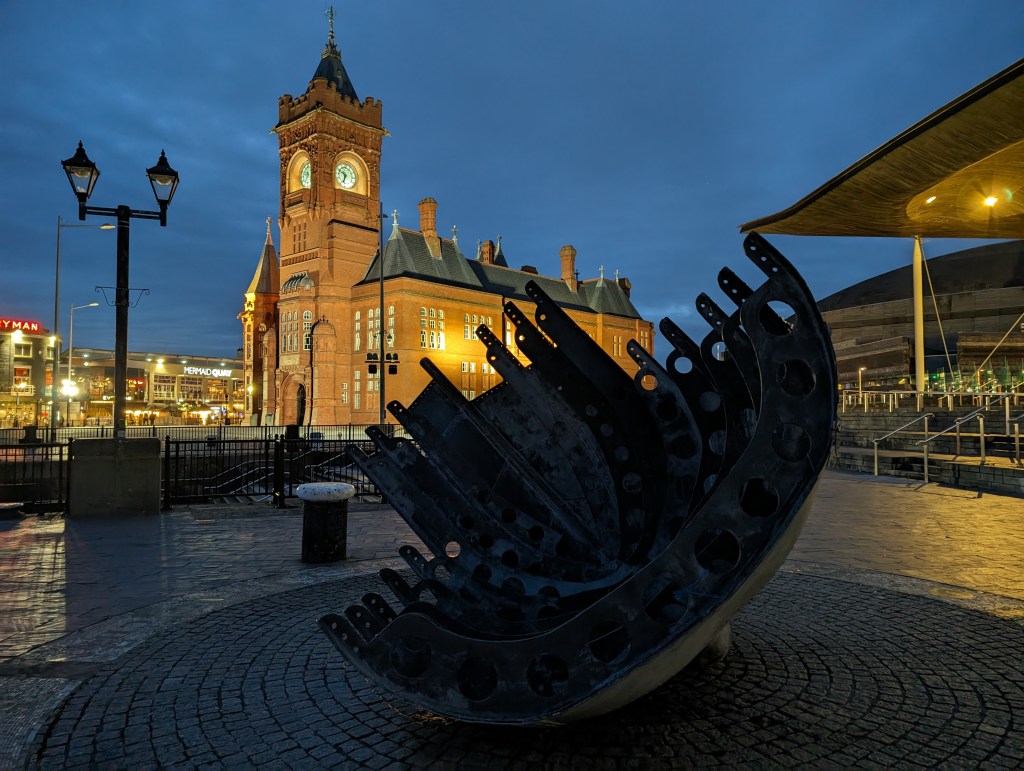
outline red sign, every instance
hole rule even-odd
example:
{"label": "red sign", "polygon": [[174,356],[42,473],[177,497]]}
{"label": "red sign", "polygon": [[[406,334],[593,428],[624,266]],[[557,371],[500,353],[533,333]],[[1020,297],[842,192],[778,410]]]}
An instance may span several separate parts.
{"label": "red sign", "polygon": [[25,332],[36,333],[42,331],[42,327],[39,322],[0,318],[0,332],[12,332],[18,330]]}

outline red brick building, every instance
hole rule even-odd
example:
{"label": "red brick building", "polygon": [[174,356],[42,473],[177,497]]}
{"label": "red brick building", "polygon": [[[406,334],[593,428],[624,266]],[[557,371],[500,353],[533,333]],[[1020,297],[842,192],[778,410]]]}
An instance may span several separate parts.
{"label": "red brick building", "polygon": [[[280,257],[276,254],[268,219],[267,239],[239,316],[244,328],[243,358],[248,395],[246,411],[253,422],[321,425],[378,422],[383,369],[386,401],[410,403],[429,380],[418,361],[427,355],[467,398],[473,398],[500,382],[474,332],[484,323],[516,350],[502,307],[510,299],[527,311],[533,309],[524,289],[529,280],[536,281],[611,355],[632,371],[625,344],[632,339],[653,352],[653,325],[642,319],[630,299],[630,282],[625,278],[580,280],[575,267],[576,250],[569,244],[560,249],[561,276],[543,277],[531,266],[510,267],[500,240],[478,243],[469,257],[463,252],[454,227],[447,239],[438,233],[436,200],[423,198],[415,230],[400,225],[397,213],[381,218],[382,103],[370,97],[360,101],[340,59],[332,27],[320,61],[305,92],[296,98],[286,94],[279,99],[280,204]],[[378,356],[382,334],[386,364],[382,367],[368,360],[368,355]],[[383,239],[383,265],[377,255]]]}

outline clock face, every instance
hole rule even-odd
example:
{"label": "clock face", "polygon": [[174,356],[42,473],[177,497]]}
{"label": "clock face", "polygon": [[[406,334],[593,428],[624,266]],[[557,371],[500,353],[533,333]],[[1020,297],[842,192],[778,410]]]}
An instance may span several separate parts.
{"label": "clock face", "polygon": [[338,185],[342,188],[347,189],[351,189],[355,186],[357,179],[356,171],[350,164],[343,162],[337,165],[335,174]]}
{"label": "clock face", "polygon": [[303,188],[311,188],[311,166],[309,162],[306,162],[302,167],[300,173],[300,182]]}

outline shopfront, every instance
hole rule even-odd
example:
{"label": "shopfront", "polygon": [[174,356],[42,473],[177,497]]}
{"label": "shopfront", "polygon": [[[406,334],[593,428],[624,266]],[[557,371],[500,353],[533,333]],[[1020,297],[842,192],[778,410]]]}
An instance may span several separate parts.
{"label": "shopfront", "polygon": [[[126,405],[128,425],[149,425],[175,423],[197,424],[226,423],[239,421],[244,409],[244,393],[241,364],[238,360],[171,354],[129,353]],[[112,420],[114,363],[113,352],[108,350],[75,348],[74,367],[79,383],[79,393],[88,393],[88,400],[82,403],[80,421],[85,424],[104,423]]]}

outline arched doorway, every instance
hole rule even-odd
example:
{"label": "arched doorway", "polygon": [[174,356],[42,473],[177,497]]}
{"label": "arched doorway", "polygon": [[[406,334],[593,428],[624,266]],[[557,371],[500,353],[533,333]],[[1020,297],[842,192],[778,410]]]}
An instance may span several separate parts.
{"label": "arched doorway", "polygon": [[304,425],[306,406],[306,390],[304,384],[299,384],[296,393],[296,424],[300,426]]}

